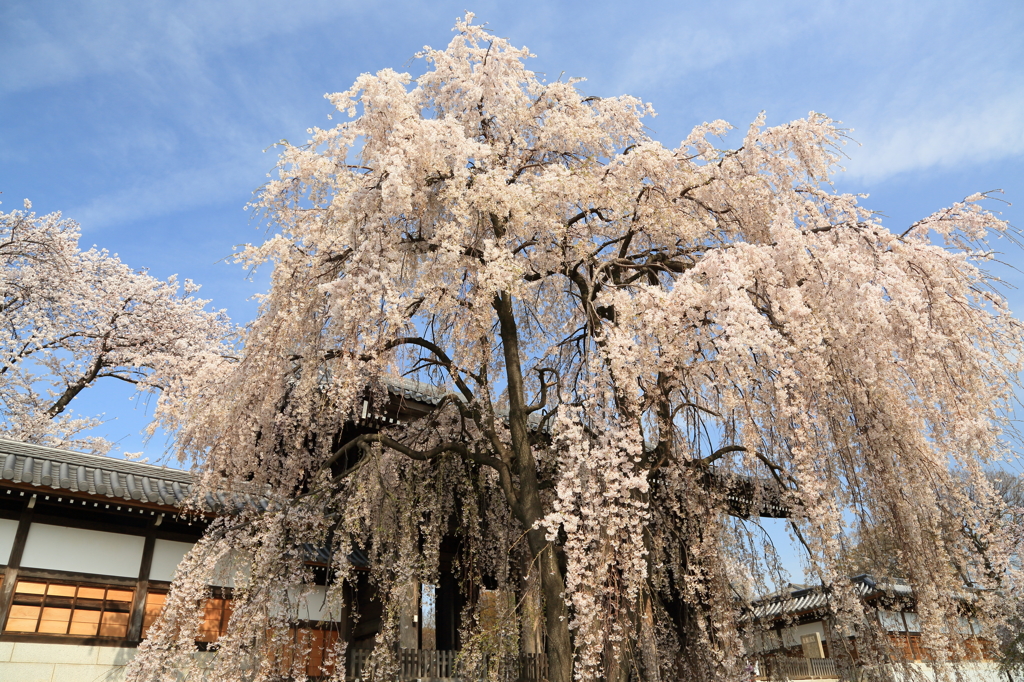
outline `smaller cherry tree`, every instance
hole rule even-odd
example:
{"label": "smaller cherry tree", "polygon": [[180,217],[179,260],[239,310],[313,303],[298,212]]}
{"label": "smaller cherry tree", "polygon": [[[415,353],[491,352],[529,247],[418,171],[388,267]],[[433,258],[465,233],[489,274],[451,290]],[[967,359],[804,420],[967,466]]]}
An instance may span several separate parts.
{"label": "smaller cherry tree", "polygon": [[155,413],[167,423],[175,423],[171,403],[182,398],[201,378],[209,378],[231,350],[236,333],[223,311],[209,311],[205,300],[193,296],[199,287],[187,279],[181,287],[175,276],[163,281],[123,264],[117,256],[94,247],[84,251],[79,248],[79,225],[57,213],[41,216],[30,212],[31,205],[26,199],[24,211],[0,212],[0,308],[4,327],[0,343],[0,425],[6,438],[53,446],[81,448],[104,452],[112,446],[104,438],[86,433],[101,423],[97,418],[73,414],[69,408],[77,396],[101,379],[125,381],[144,393],[158,392]]}

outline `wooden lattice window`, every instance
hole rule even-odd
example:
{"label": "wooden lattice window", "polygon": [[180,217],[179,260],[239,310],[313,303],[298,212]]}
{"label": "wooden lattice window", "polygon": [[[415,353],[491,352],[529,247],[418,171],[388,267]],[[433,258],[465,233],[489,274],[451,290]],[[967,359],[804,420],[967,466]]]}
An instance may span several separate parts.
{"label": "wooden lattice window", "polygon": [[280,675],[289,676],[296,655],[305,655],[305,671],[307,676],[316,678],[332,674],[334,669],[333,663],[327,663],[328,654],[336,644],[340,633],[335,629],[326,629],[319,627],[291,627],[285,638],[276,649],[270,652],[270,657]]}
{"label": "wooden lattice window", "polygon": [[91,584],[20,580],[16,584],[11,608],[4,632],[14,632],[120,638],[126,638],[134,591],[126,588]]}
{"label": "wooden lattice window", "polygon": [[[204,607],[203,620],[200,626],[197,641],[209,643],[215,642],[219,637],[225,634],[231,613],[231,600],[227,598],[209,598]],[[143,621],[142,638],[146,637],[149,629],[156,620],[163,608],[166,600],[167,592],[158,592],[152,591],[147,594]]]}

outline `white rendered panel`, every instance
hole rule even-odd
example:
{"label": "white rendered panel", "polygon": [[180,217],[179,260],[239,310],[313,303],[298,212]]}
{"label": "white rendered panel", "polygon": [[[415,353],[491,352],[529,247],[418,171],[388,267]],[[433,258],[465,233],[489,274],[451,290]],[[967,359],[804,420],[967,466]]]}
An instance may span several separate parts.
{"label": "white rendered panel", "polygon": [[809,623],[803,624],[786,628],[783,631],[783,642],[784,646],[791,647],[800,646],[802,636],[817,632],[821,638],[822,643],[826,641],[824,628],[821,620]]}
{"label": "white rendered panel", "polygon": [[42,524],[31,524],[22,561],[23,567],[128,577],[138,577],[144,544],[144,537]]}
{"label": "white rendered panel", "polygon": [[178,542],[160,539],[155,539],[153,558],[149,579],[163,581],[171,581],[176,567],[188,551],[193,547],[193,543]]}
{"label": "white rendered panel", "polygon": [[827,641],[822,621],[818,621],[799,625],[795,627],[795,640],[799,643],[803,636],[815,633],[819,635],[821,642]]}
{"label": "white rendered panel", "polygon": [[288,594],[299,609],[295,615],[298,620],[317,621],[340,621],[342,614],[342,605],[340,601],[341,590],[336,590],[332,599],[328,600],[326,587],[317,585],[311,587],[308,595],[301,599],[295,598],[299,591],[293,591]]}
{"label": "white rendered panel", "polygon": [[19,524],[18,520],[0,519],[0,565],[7,565],[13,545],[14,539]]}
{"label": "white rendered panel", "polygon": [[905,627],[902,616],[900,612],[893,612],[879,609],[878,614],[881,625],[889,632],[905,632]]}
{"label": "white rendered panel", "polygon": [[[189,543],[157,539],[154,546],[154,553],[149,580],[171,581],[177,566],[194,545]],[[231,552],[220,560],[213,571],[209,581],[212,586],[235,587],[235,580],[236,574],[240,569],[244,577],[248,575],[248,563],[241,561],[241,555],[235,552]]]}

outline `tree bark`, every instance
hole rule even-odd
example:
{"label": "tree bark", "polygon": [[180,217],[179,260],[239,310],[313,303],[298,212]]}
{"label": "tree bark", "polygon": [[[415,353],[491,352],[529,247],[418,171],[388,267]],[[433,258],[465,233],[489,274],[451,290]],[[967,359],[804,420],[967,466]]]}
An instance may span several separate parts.
{"label": "tree bark", "polygon": [[509,403],[509,426],[515,467],[519,477],[519,502],[531,552],[540,569],[546,622],[549,677],[552,682],[572,682],[572,648],[567,607],[564,598],[564,580],[554,546],[547,541],[544,530],[533,526],[544,518],[537,475],[537,468],[530,441],[527,404],[519,350],[518,333],[511,296],[506,291],[495,296],[494,305],[499,321],[505,362]]}
{"label": "tree bark", "polygon": [[540,568],[524,556],[523,564],[521,568],[520,591],[522,595],[521,619],[521,633],[520,637],[524,654],[538,654],[544,652],[543,627],[543,604],[540,580]]}
{"label": "tree bark", "polygon": [[544,608],[547,638],[547,653],[550,682],[571,682],[573,657],[572,652],[572,644],[568,626],[569,620],[568,610],[564,599],[564,580],[553,546],[545,540],[543,530],[531,530],[528,536],[531,551],[539,565],[544,603]]}

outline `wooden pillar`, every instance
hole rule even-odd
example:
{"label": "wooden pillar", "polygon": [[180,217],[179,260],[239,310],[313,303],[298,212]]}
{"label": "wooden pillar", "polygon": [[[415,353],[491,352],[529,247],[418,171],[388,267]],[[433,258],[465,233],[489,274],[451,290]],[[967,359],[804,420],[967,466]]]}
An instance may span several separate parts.
{"label": "wooden pillar", "polygon": [[135,596],[130,616],[127,636],[128,640],[135,642],[140,641],[144,618],[149,579],[151,570],[155,544],[155,531],[162,521],[163,514],[151,522],[146,533]]}
{"label": "wooden pillar", "polygon": [[3,582],[0,588],[0,628],[5,626],[9,612],[26,543],[34,512],[34,508],[36,501],[36,495],[32,494],[22,511],[8,562],[4,574]]}
{"label": "wooden pillar", "polygon": [[400,628],[399,647],[405,649],[419,649],[419,606],[420,596],[418,583],[410,583],[402,590],[400,608]]}

